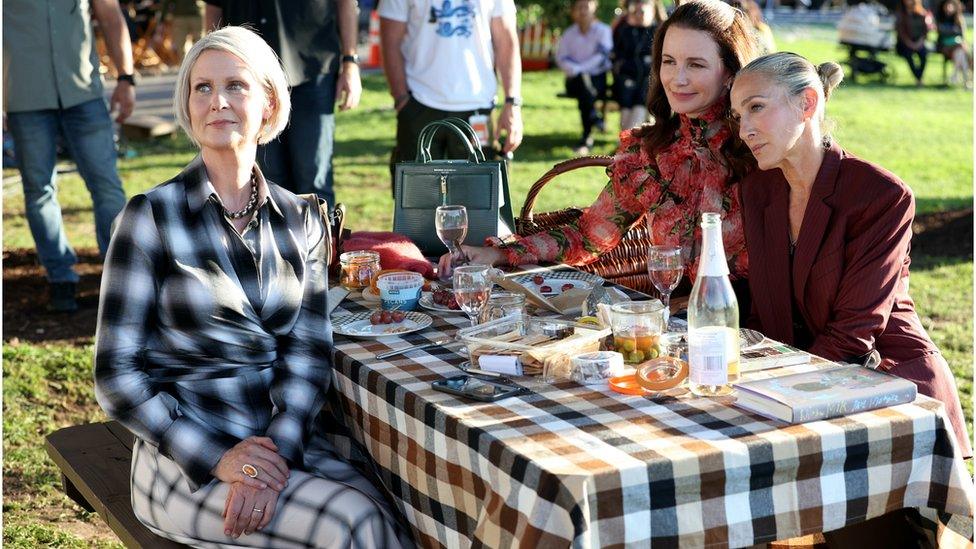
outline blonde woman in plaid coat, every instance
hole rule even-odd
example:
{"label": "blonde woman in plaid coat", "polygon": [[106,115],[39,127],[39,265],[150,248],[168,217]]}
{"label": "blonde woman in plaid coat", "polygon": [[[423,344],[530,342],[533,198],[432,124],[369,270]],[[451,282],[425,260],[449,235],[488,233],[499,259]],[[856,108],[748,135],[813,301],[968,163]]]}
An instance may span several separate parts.
{"label": "blonde woman in plaid coat", "polygon": [[159,535],[197,547],[398,547],[410,544],[380,492],[356,469],[338,456],[321,431],[329,425],[319,416],[331,378],[331,330],[327,310],[328,232],[315,205],[265,180],[255,162],[256,146],[275,138],[289,120],[289,97],[285,77],[276,56],[260,37],[245,28],[229,27],[210,34],[191,48],[180,70],[174,102],[180,124],[202,153],[174,179],[132,199],[116,223],[103,274],[96,340],[95,374],[96,396],[101,406],[136,435],[132,466],[132,505],[139,520]]}

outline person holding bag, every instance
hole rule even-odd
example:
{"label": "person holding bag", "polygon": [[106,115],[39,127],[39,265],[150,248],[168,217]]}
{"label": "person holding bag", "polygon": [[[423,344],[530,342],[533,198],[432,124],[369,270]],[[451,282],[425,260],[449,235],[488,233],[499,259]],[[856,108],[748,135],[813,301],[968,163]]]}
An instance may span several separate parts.
{"label": "person holding bag", "polygon": [[[648,107],[657,122],[622,132],[620,145],[609,169],[611,179],[592,206],[575,222],[526,237],[517,237],[504,241],[490,238],[486,247],[463,246],[464,252],[472,263],[497,265],[554,262],[581,265],[595,261],[601,254],[614,248],[629,228],[643,219],[647,222],[654,244],[682,246],[686,272],[691,281],[696,277],[700,244],[699,218],[702,212],[723,213],[723,240],[737,294],[747,292],[748,265],[738,197],[738,181],[754,167],[754,159],[738,140],[728,117],[728,91],[736,71],[757,56],[757,49],[746,14],[717,0],[693,0],[680,6],[660,27],[654,39],[652,79]],[[450,258],[446,254],[439,261],[440,268],[450,270]]]}
{"label": "person holding bag", "polygon": [[[475,128],[481,145],[490,152],[492,144],[505,136],[500,152],[505,156],[517,149],[523,138],[521,83],[521,65],[516,22],[516,6],[513,0],[485,0],[478,2],[453,3],[449,0],[383,0],[378,6],[384,72],[394,104],[397,123],[395,146],[390,158],[391,186],[396,164],[416,158],[420,132],[429,123],[451,117],[463,119]],[[433,158],[457,157],[464,153],[459,143],[442,133],[430,144]],[[504,94],[504,101],[494,123],[491,119],[499,86]]]}
{"label": "person holding bag", "polygon": [[256,146],[274,139],[287,123],[290,107],[288,85],[274,52],[256,33],[241,27],[227,27],[208,34],[192,47],[179,71],[174,102],[178,121],[201,153],[176,177],[130,200],[119,219],[108,250],[102,281],[95,347],[95,396],[104,410],[135,434],[131,475],[133,511],[138,520],[157,535],[196,547],[395,547],[412,545],[380,491],[327,441],[326,435],[338,426],[323,409],[332,376],[332,337],[327,301],[330,237],[316,198],[298,197],[266,179],[256,164]]}

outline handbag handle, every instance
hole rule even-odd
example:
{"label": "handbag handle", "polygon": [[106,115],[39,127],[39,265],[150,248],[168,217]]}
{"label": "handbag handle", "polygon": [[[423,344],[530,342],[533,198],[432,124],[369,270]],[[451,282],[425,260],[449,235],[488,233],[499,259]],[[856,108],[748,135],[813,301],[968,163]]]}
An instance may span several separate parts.
{"label": "handbag handle", "polygon": [[430,123],[423,128],[418,139],[418,151],[416,161],[419,163],[427,163],[432,161],[432,156],[430,152],[430,148],[435,134],[441,128],[447,128],[454,132],[461,140],[464,144],[468,152],[469,160],[475,163],[479,163],[480,159],[474,148],[468,138],[455,124],[439,120]]}
{"label": "handbag handle", "polygon": [[480,161],[485,162],[486,158],[480,144],[480,140],[473,128],[469,123],[458,117],[449,117],[443,120],[449,122],[450,122],[467,134],[470,141],[471,142]]}
{"label": "handbag handle", "polygon": [[612,164],[614,157],[605,155],[584,156],[563,161],[556,164],[535,182],[529,190],[517,221],[517,226],[522,226],[533,223],[533,208],[539,194],[544,186],[551,180],[557,176],[576,169],[595,166],[608,167]]}

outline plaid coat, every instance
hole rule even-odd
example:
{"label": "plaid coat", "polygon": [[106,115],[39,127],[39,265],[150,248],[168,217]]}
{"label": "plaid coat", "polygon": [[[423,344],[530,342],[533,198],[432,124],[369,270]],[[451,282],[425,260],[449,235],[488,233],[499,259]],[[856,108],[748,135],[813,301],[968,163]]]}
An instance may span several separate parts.
{"label": "plaid coat", "polygon": [[102,282],[95,352],[96,398],[105,411],[177,464],[193,490],[211,481],[210,472],[225,452],[247,436],[260,435],[271,437],[291,464],[303,464],[303,443],[331,381],[331,327],[327,312],[328,233],[318,213],[304,200],[258,177],[267,197],[242,235],[222,216],[220,203],[199,157],[175,178],[131,199],[119,219],[107,254]]}
{"label": "plaid coat", "polygon": [[[227,220],[201,159],[197,159],[175,178],[131,200],[117,222],[103,271],[95,354],[95,396],[106,412],[137,435],[132,464],[132,505],[138,519],[157,534],[197,547],[410,547],[412,543],[380,491],[343,457],[359,457],[348,447],[335,448],[326,436],[338,429],[332,415],[322,410],[332,377],[332,335],[327,305],[328,233],[317,206],[270,183],[257,171],[261,207],[241,234]],[[223,534],[223,508],[229,486],[209,474],[225,452],[241,440],[254,434],[271,437],[293,469],[288,486],[280,493],[273,518],[266,528],[235,540]]]}

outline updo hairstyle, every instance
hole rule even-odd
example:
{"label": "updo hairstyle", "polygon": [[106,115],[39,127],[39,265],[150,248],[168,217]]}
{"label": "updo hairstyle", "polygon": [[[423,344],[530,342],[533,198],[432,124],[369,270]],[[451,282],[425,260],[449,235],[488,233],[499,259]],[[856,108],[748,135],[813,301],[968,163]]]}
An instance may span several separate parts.
{"label": "updo hairstyle", "polygon": [[823,126],[825,122],[824,108],[833,91],[841,82],[844,76],[841,66],[833,62],[826,62],[815,66],[807,59],[797,54],[789,52],[779,52],[763,56],[752,61],[739,71],[737,77],[752,73],[760,74],[772,82],[784,88],[789,98],[797,107],[802,108],[799,102],[804,89],[811,88],[818,94],[817,118]]}

